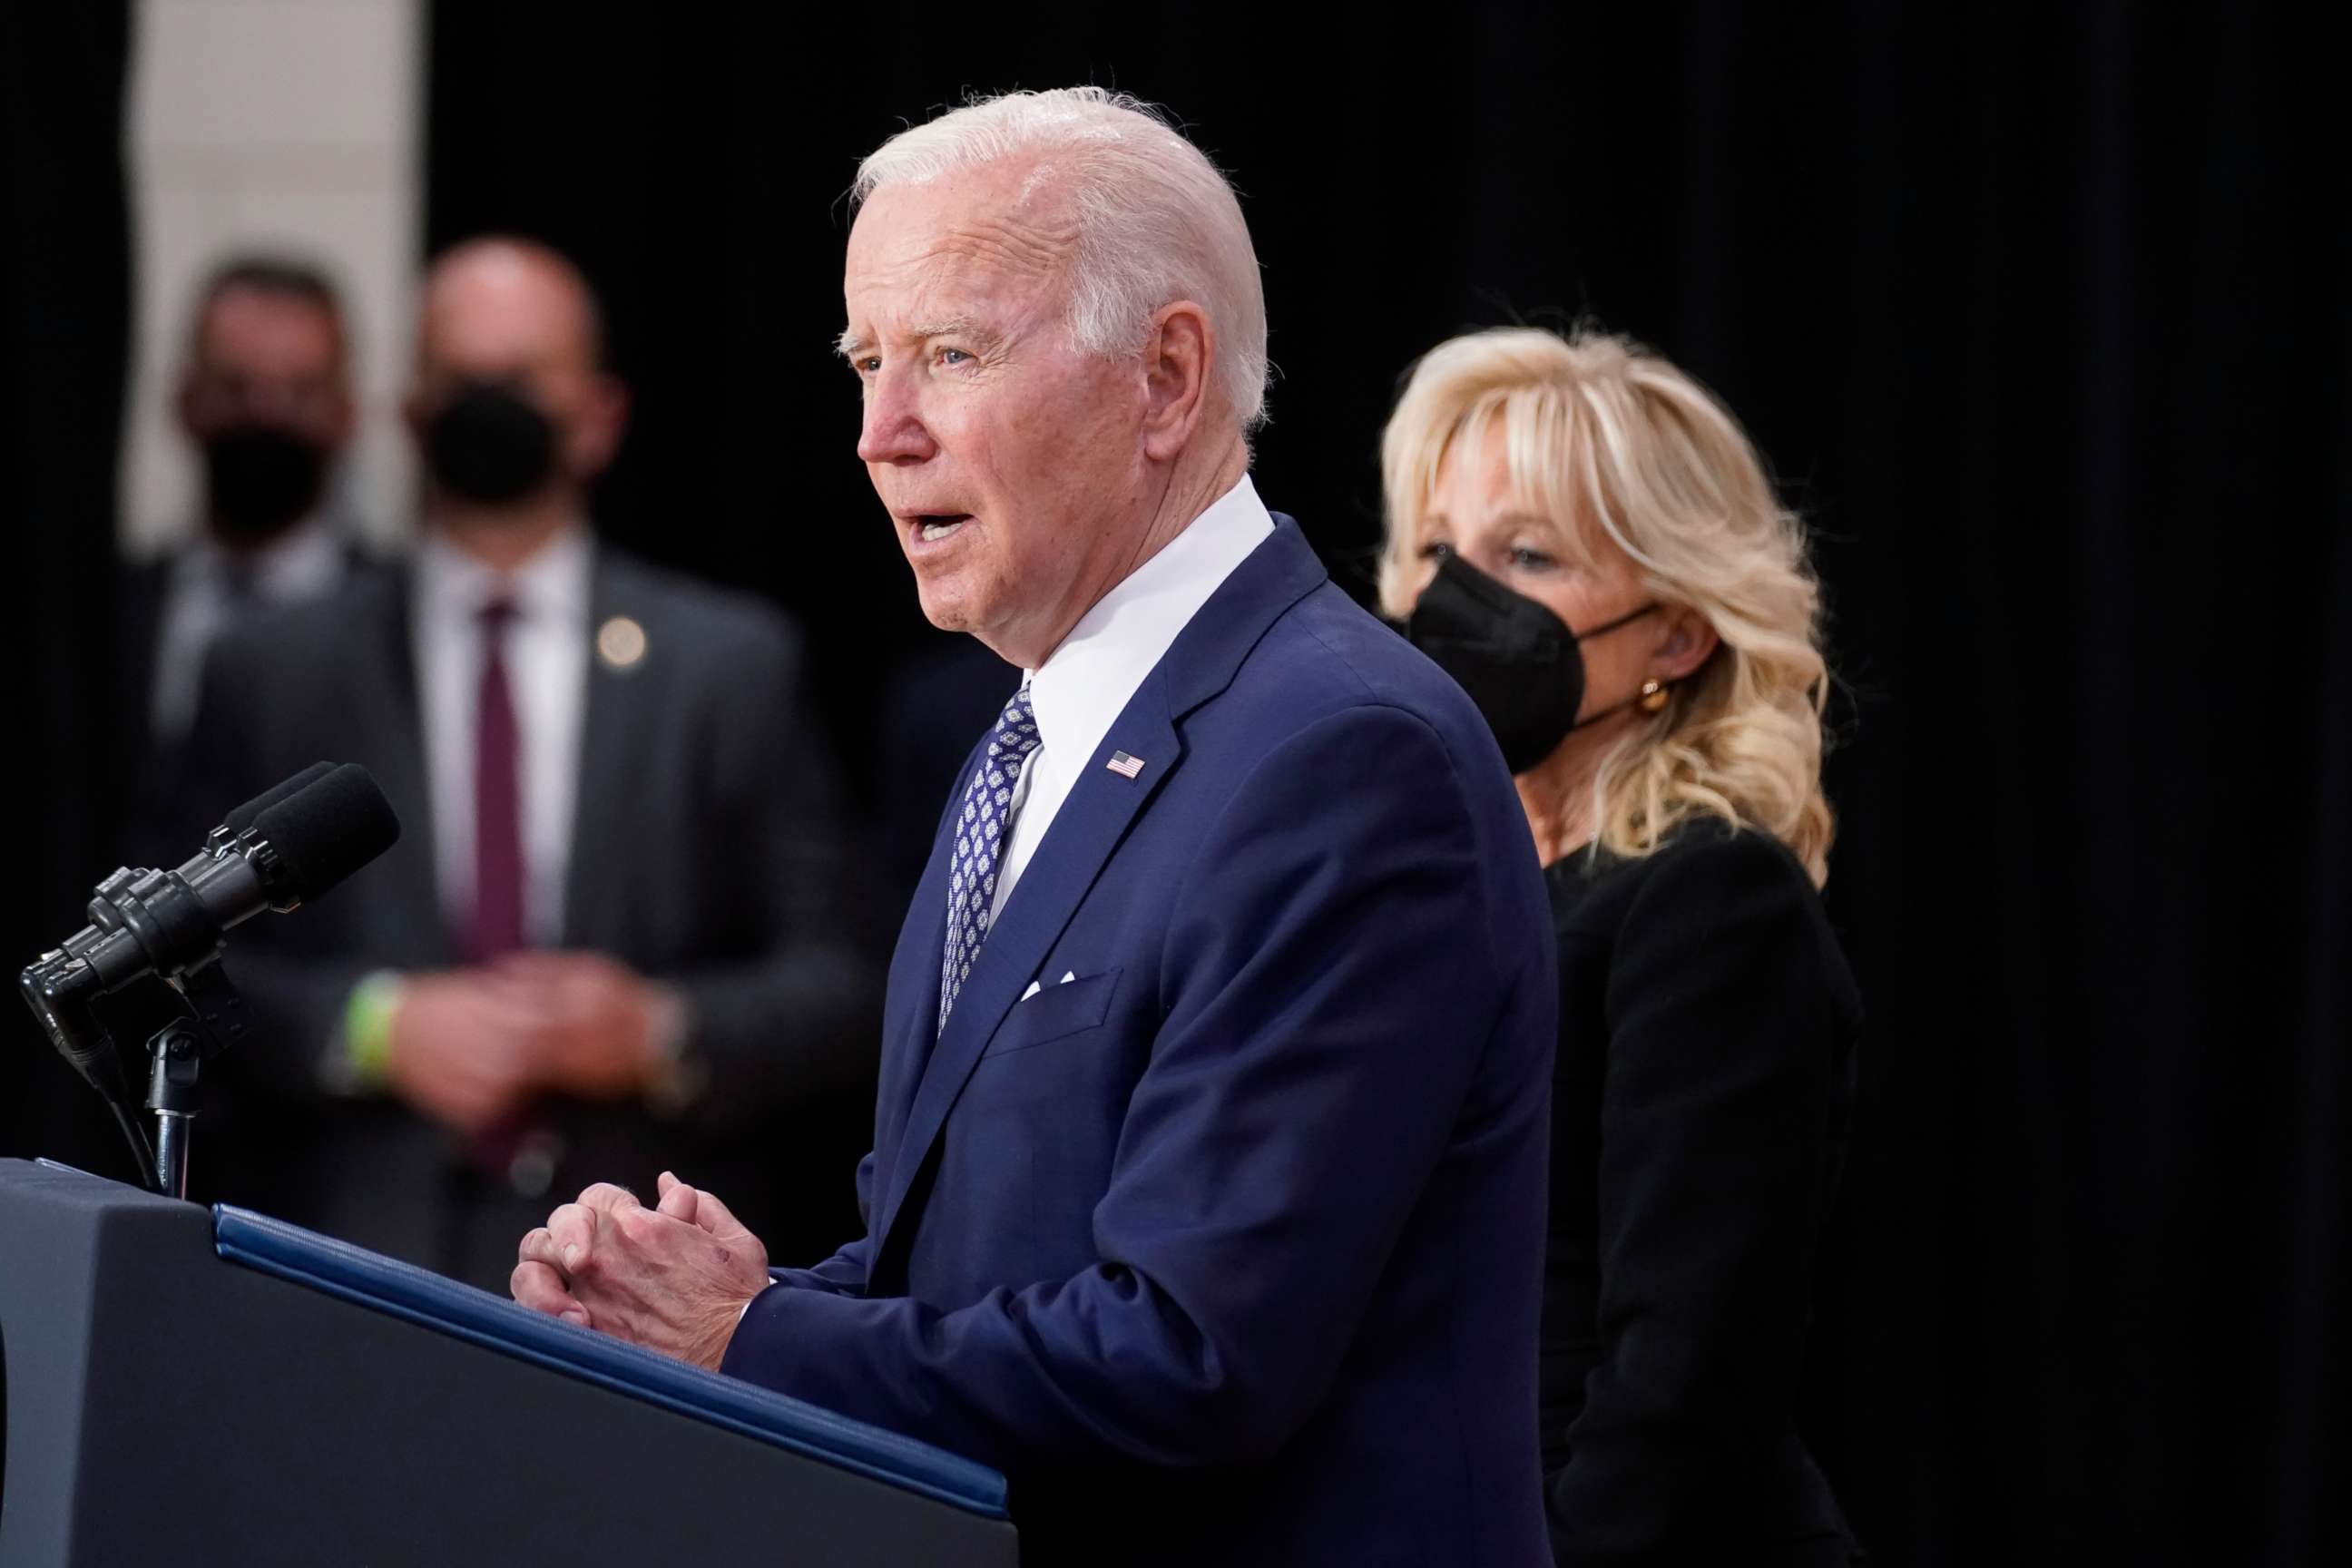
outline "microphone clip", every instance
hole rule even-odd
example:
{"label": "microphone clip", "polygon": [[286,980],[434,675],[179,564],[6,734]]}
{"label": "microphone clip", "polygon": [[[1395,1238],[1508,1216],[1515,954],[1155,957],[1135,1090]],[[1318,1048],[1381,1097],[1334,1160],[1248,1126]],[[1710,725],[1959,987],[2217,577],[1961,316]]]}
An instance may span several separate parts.
{"label": "microphone clip", "polygon": [[182,1013],[151,1036],[146,1046],[151,1064],[145,1108],[155,1117],[155,1179],[157,1191],[171,1196],[185,1198],[190,1124],[197,1110],[196,1088],[202,1066],[241,1039],[247,1028],[245,1004],[216,959],[175,979],[171,987],[181,998]]}

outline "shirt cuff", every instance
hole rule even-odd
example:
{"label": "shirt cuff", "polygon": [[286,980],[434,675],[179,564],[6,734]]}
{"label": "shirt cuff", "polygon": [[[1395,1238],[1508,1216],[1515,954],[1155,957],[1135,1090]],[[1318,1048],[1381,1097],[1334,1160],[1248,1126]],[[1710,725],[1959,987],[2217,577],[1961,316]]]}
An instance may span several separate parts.
{"label": "shirt cuff", "polygon": [[365,976],[352,991],[343,1011],[339,1032],[321,1062],[321,1079],[329,1091],[345,1094],[373,1093],[382,1089],[387,1080],[391,1032],[404,986],[398,973],[381,970]]}
{"label": "shirt cuff", "polygon": [[646,1109],[661,1120],[674,1120],[691,1109],[709,1087],[709,1067],[691,1047],[690,1039],[694,1020],[691,1007],[683,993],[673,985],[656,987],[650,1040],[656,1058],[655,1068],[642,1092]]}

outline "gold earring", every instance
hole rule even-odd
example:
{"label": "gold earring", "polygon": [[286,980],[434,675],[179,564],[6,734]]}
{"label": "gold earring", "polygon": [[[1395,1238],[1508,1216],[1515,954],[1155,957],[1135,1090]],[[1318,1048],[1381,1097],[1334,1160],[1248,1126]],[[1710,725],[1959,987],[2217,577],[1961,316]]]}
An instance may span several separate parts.
{"label": "gold earring", "polygon": [[1636,702],[1642,711],[1651,714],[1659,713],[1666,705],[1670,697],[1668,686],[1654,677],[1643,682]]}

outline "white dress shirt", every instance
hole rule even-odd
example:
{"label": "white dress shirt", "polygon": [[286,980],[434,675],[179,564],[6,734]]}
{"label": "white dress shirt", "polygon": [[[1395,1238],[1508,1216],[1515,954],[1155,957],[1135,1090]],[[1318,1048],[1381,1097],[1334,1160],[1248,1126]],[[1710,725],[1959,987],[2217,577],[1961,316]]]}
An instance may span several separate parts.
{"label": "white dress shirt", "polygon": [[215,540],[201,535],[176,552],[169,565],[163,605],[159,618],[150,715],[152,734],[166,747],[184,740],[195,717],[203,664],[215,638],[227,628],[236,608],[232,579],[243,573],[255,605],[286,605],[327,593],[341,584],[346,566],[345,545],[321,517],[314,514],[239,562]]}
{"label": "white dress shirt", "polygon": [[471,920],[475,873],[474,796],[478,707],[485,651],[481,610],[501,595],[515,606],[503,637],[505,668],[519,734],[518,783],[524,870],[523,930],[535,946],[561,942],[589,667],[593,546],[585,527],[573,524],[506,577],[429,532],[417,555],[413,626],[438,891],[451,930],[465,931]]}
{"label": "white dress shirt", "polygon": [[1000,869],[990,920],[995,920],[1067,795],[1120,712],[1202,605],[1273,530],[1272,520],[1247,475],[1088,610],[1038,668],[1026,673],[1040,742],[1024,761],[1013,795],[1014,825]]}

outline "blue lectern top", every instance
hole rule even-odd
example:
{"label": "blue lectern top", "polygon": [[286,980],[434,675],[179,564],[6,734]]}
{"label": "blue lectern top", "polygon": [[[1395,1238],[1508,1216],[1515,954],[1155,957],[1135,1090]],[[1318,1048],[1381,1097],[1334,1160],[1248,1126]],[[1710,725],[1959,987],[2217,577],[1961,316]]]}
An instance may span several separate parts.
{"label": "blue lectern top", "polygon": [[480,1289],[250,1211],[220,1205],[214,1209],[215,1247],[221,1258],[429,1328],[988,1517],[1006,1517],[1008,1487],[1000,1472],[912,1438],[889,1432],[733,1378],[725,1377],[525,1308]]}

